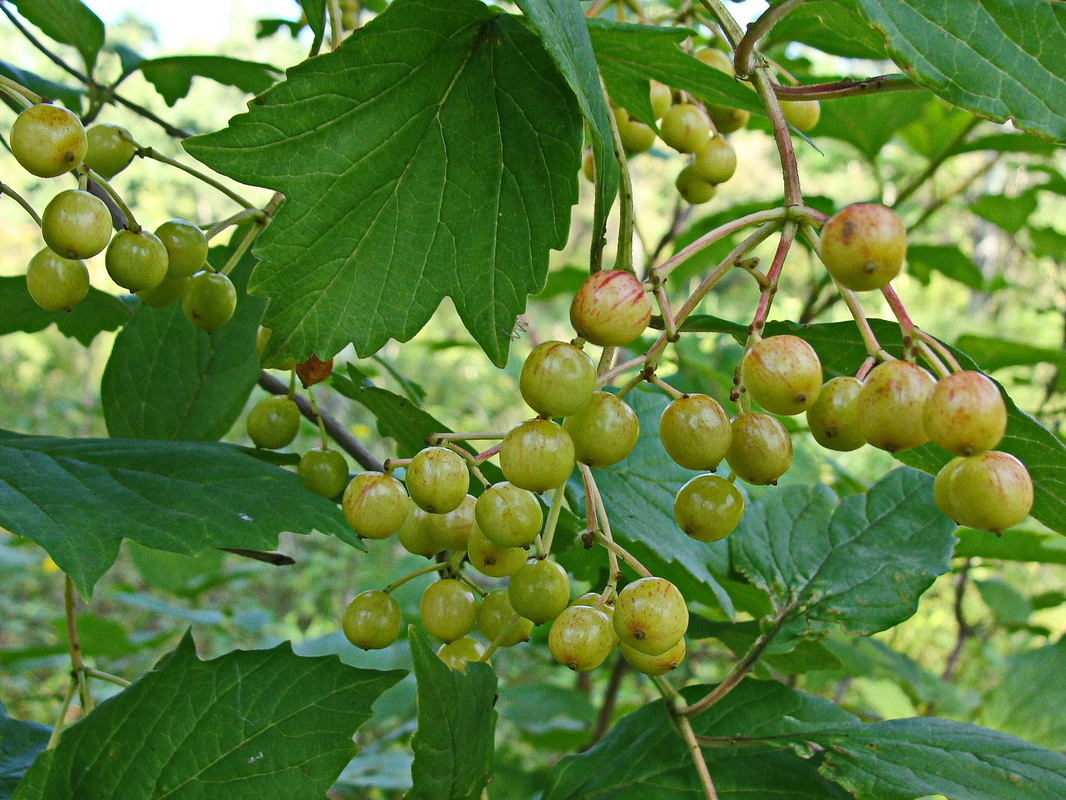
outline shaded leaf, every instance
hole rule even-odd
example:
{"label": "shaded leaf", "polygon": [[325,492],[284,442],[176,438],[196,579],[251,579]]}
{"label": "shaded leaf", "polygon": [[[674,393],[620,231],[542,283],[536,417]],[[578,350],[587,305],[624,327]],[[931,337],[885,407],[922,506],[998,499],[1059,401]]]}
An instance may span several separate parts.
{"label": "shaded leaf", "polygon": [[36,304],[27,291],[25,278],[21,276],[0,277],[0,306],[5,310],[0,319],[0,335],[17,331],[36,332],[54,323],[60,332],[86,346],[101,332],[117,330],[131,318],[133,312],[129,306],[114,296],[91,287],[88,295],[70,311],[46,311]]}
{"label": "shaded leaf", "polygon": [[404,676],[402,671],[383,672],[350,668],[334,657],[304,658],[294,655],[288,642],[270,650],[232,652],[210,661],[199,661],[191,636],[186,635],[175,651],[127,689],[99,705],[91,714],[65,732],[57,748],[33,765],[14,795],[17,800],[73,800],[80,797],[120,797],[135,800],[172,796],[260,800],[264,797],[321,797],[357,750],[352,733],[371,716],[371,703]]}
{"label": "shaded leaf", "polygon": [[[212,441],[221,438],[240,415],[261,372],[259,356],[255,347],[256,330],[266,302],[245,293],[247,278],[256,261],[247,255],[230,274],[237,292],[237,304],[233,319],[209,333],[189,323],[178,301],[160,309],[141,305],[123,331],[117,336],[101,380],[101,401],[108,432],[112,437],[170,440]],[[219,270],[231,252],[231,248],[213,248],[208,259]]]}
{"label": "shaded leaf", "polygon": [[500,717],[512,724],[535,746],[561,752],[574,750],[588,741],[595,721],[596,711],[587,693],[575,687],[571,688],[542,683],[514,686],[508,686],[500,699]]}
{"label": "shaded leaf", "polygon": [[924,284],[928,284],[930,272],[936,271],[948,278],[977,291],[986,289],[984,277],[976,265],[955,245],[938,245],[910,244],[907,249],[907,271]]}
{"label": "shaded leaf", "polygon": [[1038,347],[1021,342],[994,337],[971,334],[964,334],[956,340],[955,347],[969,355],[980,368],[988,373],[1007,367],[1047,363],[1066,369],[1066,352],[1060,349]]}
{"label": "shaded leaf", "polygon": [[854,147],[868,159],[874,159],[885,145],[906,126],[921,118],[930,96],[927,92],[909,91],[840,98],[821,104],[821,117],[811,135],[817,137],[825,136],[846,142]]}
{"label": "shaded leaf", "polygon": [[335,504],[303,488],[294,472],[274,467],[230,445],[110,439],[67,439],[21,435],[0,430],[0,526],[36,541],[73,580],[79,591],[88,597],[95,582],[115,560],[123,537],[157,549],[194,554],[211,547],[275,548],[281,531],[308,532],[313,528],[362,547]]}
{"label": "shaded leaf", "polygon": [[885,34],[891,56],[916,82],[933,90],[950,103],[1000,122],[1011,119],[1022,129],[1066,142],[1066,6],[1041,0],[984,0],[961,4],[947,0],[857,0],[869,22]]}
{"label": "shaded leaf", "polygon": [[[0,75],[11,79],[45,98],[61,100],[66,107],[76,113],[80,113],[85,90],[75,87],[70,87],[41,77],[33,73],[20,68],[8,62],[0,60]],[[14,102],[9,99],[5,94],[5,102]]]}
{"label": "shaded leaf", "polygon": [[478,798],[490,777],[494,750],[496,678],[491,666],[468,662],[465,673],[452,670],[431,649],[428,635],[417,626],[410,626],[408,634],[418,690],[418,728],[411,743],[415,756],[412,766],[413,789],[405,796],[408,800],[455,800]]}
{"label": "shaded leaf", "polygon": [[1015,235],[1025,226],[1038,205],[1038,199],[1035,191],[1027,191],[1015,197],[1009,197],[1005,195],[994,195],[986,194],[979,197],[970,207],[975,214],[997,226],[1010,234]]}
{"label": "shaded leaf", "polygon": [[262,323],[273,329],[267,359],[302,358],[310,351],[327,358],[352,341],[360,355],[371,355],[391,337],[404,342],[418,332],[444,297],[449,295],[468,329],[496,365],[505,363],[515,319],[546,279],[548,250],[566,243],[571,206],[576,200],[582,122],[572,94],[538,40],[521,22],[472,0],[396,0],[386,11],[346,39],[339,49],[289,69],[287,79],[259,97],[250,112],[234,118],[227,129],[185,141],[189,153],[232,178],[284,192],[287,199],[256,245],[261,262],[250,282],[250,291],[272,298]]}
{"label": "shaded leaf", "polygon": [[[833,670],[842,667],[842,661],[821,642],[800,641],[792,652],[764,655],[762,659],[767,665],[783,673],[803,673],[814,670]],[[690,639],[711,637],[719,639],[739,658],[748,652],[761,633],[759,623],[754,620],[732,623],[711,621],[698,616],[691,618],[687,635]]]}
{"label": "shaded leaf", "polygon": [[956,532],[960,542],[956,545],[955,552],[956,557],[992,559],[1010,561],[1066,564],[1066,539],[1058,535],[1035,531],[1012,529],[1000,536],[986,531],[978,531],[967,528],[961,528]]}
{"label": "shaded leaf", "polygon": [[884,60],[888,58],[884,40],[869,24],[860,12],[855,0],[813,0],[794,9],[774,25],[769,34],[763,41],[763,46],[779,43],[800,42],[830,54],[850,58]]}
{"label": "shaded leaf", "polygon": [[582,8],[576,0],[517,0],[518,5],[537,30],[546,49],[573,92],[591,133],[596,178],[595,185],[596,195],[592,236],[593,242],[605,236],[606,220],[617,191],[620,177],[620,167],[615,157],[609,112],[601,84],[596,60]]}
{"label": "shaded leaf", "polygon": [[1005,153],[1029,153],[1037,155],[1051,156],[1059,152],[1059,146],[1055,143],[1039,137],[1022,133],[997,133],[983,136],[961,143],[954,152],[959,153],[971,152],[988,150]]}
{"label": "shaded leaf", "polygon": [[838,503],[825,486],[787,487],[763,496],[748,508],[739,526],[729,537],[734,566],[770,596],[774,609],[773,619],[764,622],[764,629],[777,628],[777,634],[769,646],[769,653],[791,650],[797,638],[822,638],[835,623],[851,632],[868,634],[887,629],[914,614],[919,598],[937,576],[949,570],[955,524],[938,513],[932,498],[932,479],[913,470],[897,469],[887,474],[863,495],[850,495]]}
{"label": "shaded leaf", "polygon": [[314,34],[314,39],[311,49],[312,53],[317,52],[323,40],[326,27],[326,0],[298,0],[309,25]]}
{"label": "shaded leaf", "polygon": [[46,746],[51,733],[48,727],[36,723],[13,719],[7,716],[5,707],[0,702],[0,800],[7,800],[26,771]]}
{"label": "shaded leaf", "polygon": [[90,74],[93,70],[97,56],[104,42],[105,31],[103,23],[86,5],[78,0],[11,0],[22,16],[38,27],[48,36],[58,42],[73,46],[82,56]]}
{"label": "shaded leaf", "polygon": [[975,580],[974,584],[985,604],[991,612],[994,622],[1009,629],[1016,629],[1026,626],[1033,611],[1032,606],[1028,599],[1015,589],[1003,581],[995,578],[984,580]]}
{"label": "shaded leaf", "polygon": [[273,85],[280,75],[280,70],[268,64],[248,61],[225,56],[209,55],[193,55],[189,56],[173,56],[139,61],[134,68],[142,73],[146,80],[153,85],[169,106],[173,106],[189,93],[193,77],[204,77],[221,84],[235,87],[247,93],[258,94]]}
{"label": "shaded leaf", "polygon": [[1066,720],[1060,712],[1066,697],[1066,639],[1057,643],[1012,655],[1003,663],[1001,679],[994,683],[981,704],[978,721],[992,728],[1021,737],[1049,749],[1061,750],[1066,748]]}
{"label": "shaded leaf", "polygon": [[[715,576],[729,574],[728,547],[726,542],[701,543],[685,535],[677,525],[673,513],[674,497],[683,484],[696,474],[677,465],[664,451],[658,432],[659,416],[671,400],[661,391],[640,385],[624,397],[637,415],[641,434],[633,451],[617,464],[592,470],[609,515],[614,538],[655,574],[673,581],[691,602],[717,602],[728,616],[733,616],[732,602]],[[580,477],[571,479],[571,485],[580,491]]]}

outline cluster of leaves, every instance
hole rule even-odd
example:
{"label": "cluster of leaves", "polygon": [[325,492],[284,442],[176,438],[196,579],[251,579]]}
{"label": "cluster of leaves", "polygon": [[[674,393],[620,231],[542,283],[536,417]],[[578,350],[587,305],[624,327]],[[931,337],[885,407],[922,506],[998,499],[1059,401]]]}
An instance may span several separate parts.
{"label": "cluster of leaves", "polygon": [[[652,77],[708,101],[761,112],[754,93],[679,49],[690,30],[585,19],[577,1],[520,0],[521,18],[472,0],[396,0],[338,48],[287,70],[220,56],[145,58],[120,47],[121,70],[110,89],[139,72],[170,106],[186,95],[195,75],[259,94],[249,110],[220,131],[187,141],[188,153],[234,179],[282,192],[287,201],[233,277],[240,293],[236,318],[211,336],[182,323],[180,310],[138,306],[96,291],[70,315],[33,307],[19,278],[0,278],[0,334],[52,325],[86,345],[101,331],[118,331],[100,390],[109,439],[63,439],[0,431],[0,525],[39,544],[87,598],[128,539],[155,550],[194,556],[216,548],[274,548],[282,531],[326,533],[361,548],[334,503],[305,491],[291,471],[219,440],[231,429],[259,378],[256,325],[272,327],[268,363],[354,346],[361,357],[419,333],[446,296],[491,362],[505,364],[516,319],[548,280],[549,253],[568,241],[584,132],[589,134],[597,169],[592,234],[595,261],[619,180],[601,77],[613,99],[650,119],[646,82]],[[692,640],[718,639],[739,656],[761,657],[759,678],[747,678],[693,724],[721,798],[759,792],[785,798],[1051,798],[1066,795],[1066,737],[1029,687],[992,689],[978,721],[1030,739],[933,717],[868,723],[825,700],[766,678],[822,670],[853,677],[890,674],[917,700],[950,706],[954,688],[866,636],[910,619],[921,596],[957,556],[1064,563],[1055,533],[1013,532],[1001,543],[956,530],[932,505],[929,475],[901,468],[861,491],[809,481],[762,495],[728,542],[701,546],[675,530],[671,497],[691,474],[667,461],[653,440],[664,398],[639,388],[630,395],[645,432],[633,455],[598,481],[621,543],[709,611],[693,623]],[[200,661],[187,637],[151,671],[97,708],[45,751],[49,730],[0,714],[0,798],[57,798],[116,794],[132,798],[222,792],[228,797],[321,795],[331,786],[374,786],[374,753],[357,754],[351,736],[403,672],[349,667],[334,658],[297,655],[287,645]],[[1018,198],[984,194],[968,209],[1061,263],[1066,236],[1036,220],[1041,197],[1066,194],[1066,178],[1044,161],[1066,137],[1066,10],[1030,0],[1008,10],[888,0],[812,0],[783,18],[765,43],[783,58],[791,41],[849,59],[892,60],[923,90],[827,101],[818,135],[846,142],[874,166],[888,142],[898,136],[933,169],[964,153],[1025,154],[1034,183]],[[450,673],[414,627],[407,638],[419,700],[408,775],[411,797],[478,797],[493,775],[497,715],[535,745],[559,706],[547,691],[523,703],[497,696],[497,678],[486,665]],[[701,787],[664,701],[626,715],[594,748],[560,761],[543,789],[545,797],[693,797]],[[1066,531],[1066,448],[1054,434],[1012,405],[1004,448],[1027,463],[1037,489],[1033,518],[1054,531]],[[404,456],[445,426],[401,396],[374,385],[354,366],[331,381],[335,391],[365,406]],[[90,79],[106,39],[103,23],[78,0],[11,2],[43,34],[78,51]],[[958,246],[929,242],[911,247],[910,271],[926,282],[934,271],[973,290],[1007,290],[1008,280],[982,272]],[[816,346],[828,375],[854,373],[866,353],[852,324],[781,322],[766,331],[799,334]],[[960,362],[985,368],[1064,362],[1060,353],[972,335],[954,342]],[[0,74],[80,110],[101,96],[0,62]],[[1061,644],[1014,655],[1009,666],[1039,688],[1064,671]],[[714,317],[691,317],[685,331],[744,336],[744,326]],[[302,0],[318,48],[327,32],[325,2]],[[598,571],[575,541],[559,558],[576,575]],[[944,457],[922,447],[903,460],[934,474]],[[693,224],[676,245],[741,212],[733,207]],[[889,349],[901,347],[898,326],[875,321],[874,332]],[[974,114],[1027,131],[985,133]],[[592,715],[570,709],[567,724],[588,725]],[[683,697],[696,700],[709,688],[691,685]],[[675,381],[696,380],[681,362]]]}

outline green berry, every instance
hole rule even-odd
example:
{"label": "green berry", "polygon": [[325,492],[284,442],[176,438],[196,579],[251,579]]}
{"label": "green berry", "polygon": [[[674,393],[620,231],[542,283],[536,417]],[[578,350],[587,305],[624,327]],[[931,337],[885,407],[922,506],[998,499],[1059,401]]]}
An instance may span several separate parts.
{"label": "green berry", "polygon": [[543,524],[543,511],[534,494],[504,481],[495,484],[483,492],[476,502],[475,513],[478,526],[487,539],[503,547],[528,547],[540,531]]}
{"label": "green berry", "polygon": [[651,302],[643,285],[632,273],[621,270],[604,270],[591,274],[579,288],[573,299],[570,310],[570,321],[579,335],[593,344],[601,346],[619,346],[627,344],[641,335],[651,320]]}
{"label": "green berry", "polygon": [[434,538],[430,519],[431,515],[409,501],[409,514],[397,532],[397,537],[402,547],[412,554],[429,558],[444,549]]}
{"label": "green berry", "polygon": [[489,577],[498,578],[510,575],[516,571],[526,562],[527,550],[521,547],[501,547],[488,539],[475,525],[470,533],[466,548],[470,565],[480,573]]}
{"label": "green berry", "polygon": [[444,578],[429,584],[424,591],[420,603],[420,618],[427,632],[445,642],[451,642],[463,637],[472,630],[477,617],[477,600],[472,590],[464,583],[458,579]]}
{"label": "green berry", "polygon": [[704,109],[694,104],[684,103],[673,106],[664,116],[660,123],[660,130],[664,143],[682,153],[693,153],[698,151],[708,139],[711,130],[708,116]]}
{"label": "green berry", "polygon": [[707,47],[696,51],[693,55],[700,61],[731,76],[734,74],[733,62],[729,55],[722,51],[712,47]]}
{"label": "green berry", "polygon": [[795,415],[807,410],[816,400],[822,384],[822,369],[819,358],[813,348],[805,340],[789,335],[781,335],[762,339],[748,349],[742,358],[740,368],[742,381],[751,398],[766,410],[780,415]]}
{"label": "green berry", "polygon": [[662,654],[656,655],[648,655],[624,643],[620,643],[620,651],[625,659],[633,669],[646,675],[653,676],[660,676],[677,668],[683,660],[686,654],[686,647],[685,640],[682,636],[675,645]]}
{"label": "green berry", "polygon": [[697,205],[705,203],[713,199],[717,192],[716,186],[703,179],[693,167],[691,164],[683,168],[675,180],[675,188],[683,200],[692,205]]}
{"label": "green berry", "polygon": [[647,151],[654,143],[656,137],[653,128],[635,119],[631,118],[625,110],[615,106],[612,110],[619,133],[619,137],[626,155],[636,155]]}
{"label": "green berry", "polygon": [[294,440],[298,430],[301,418],[299,409],[293,400],[281,395],[273,395],[260,400],[249,413],[247,420],[247,433],[257,447],[269,449],[279,449],[288,445]]}
{"label": "green berry", "polygon": [[692,394],[673,400],[662,413],[659,425],[659,435],[665,450],[672,460],[686,469],[702,471],[714,471],[728,451],[733,436],[729,418],[722,406],[715,399],[703,394]]}
{"label": "green berry", "polygon": [[68,311],[85,297],[90,287],[88,271],[83,261],[63,258],[48,248],[44,248],[31,258],[26,273],[26,285],[31,298],[42,308],[49,311]]}
{"label": "green berry", "polygon": [[533,627],[532,621],[517,615],[510,602],[508,590],[500,589],[488,593],[479,604],[477,616],[477,628],[488,641],[496,643],[498,647],[510,647],[527,640]]}
{"label": "green berry", "polygon": [[501,468],[508,481],[517,487],[538,493],[559,487],[568,479],[575,462],[574,445],[568,433],[560,426],[549,420],[536,419],[522,423],[510,431],[503,439],[499,455]]}
{"label": "green berry", "polygon": [[86,132],[88,148],[83,160],[87,166],[108,181],[122,171],[129,165],[138,149],[129,131],[121,126],[109,123],[100,123],[90,127]]}
{"label": "green berry", "polygon": [[964,462],[964,457],[959,456],[952,459],[940,469],[934,481],[933,490],[934,501],[940,511],[946,516],[956,522],[957,517],[949,488],[954,471]]}
{"label": "green berry", "polygon": [[398,638],[401,627],[401,615],[399,607],[394,598],[380,590],[369,590],[356,595],[349,604],[343,617],[342,626],[345,637],[354,645],[364,650],[383,649],[394,643]]}
{"label": "green berry", "polygon": [[822,228],[819,246],[819,255],[828,272],[841,286],[856,291],[865,291],[883,288],[901,271],[907,248],[906,230],[898,216],[891,209],[879,204],[860,203],[847,206],[829,219]]}
{"label": "green berry", "polygon": [[437,651],[438,657],[450,668],[464,674],[468,663],[480,661],[485,653],[484,647],[477,641],[468,637],[464,637],[442,645]]}
{"label": "green berry", "polygon": [[9,144],[12,153],[21,166],[35,176],[46,178],[59,176],[77,167],[86,155],[87,141],[85,129],[77,115],[64,108],[48,104],[38,104],[29,107],[20,112],[11,129]]}
{"label": "green berry", "polygon": [[477,528],[475,513],[476,500],[472,495],[466,495],[460,504],[452,511],[442,514],[431,513],[427,518],[430,532],[439,548],[460,552],[467,549],[469,540],[472,534]]}
{"label": "green berry", "polygon": [[820,103],[816,100],[797,100],[787,101],[780,103],[785,121],[801,132],[807,133],[816,126],[820,118]]}
{"label": "green berry", "polygon": [[732,439],[726,460],[733,472],[744,481],[756,485],[766,485],[775,484],[791,465],[793,450],[791,439],[787,431],[777,419],[767,414],[757,413],[741,413],[731,421]]}
{"label": "green berry", "polygon": [[925,443],[929,438],[924,426],[924,406],[936,388],[930,373],[910,362],[896,360],[883,363],[874,368],[866,378],[858,398],[860,430],[868,443],[875,447],[894,453],[913,448]]}
{"label": "green berry", "polygon": [[570,606],[562,611],[552,622],[548,640],[549,649],[554,659],[574,671],[585,672],[600,666],[610,653],[615,643],[611,620],[602,610],[588,606]]}
{"label": "green berry", "polygon": [[191,221],[180,219],[173,219],[163,223],[157,228],[155,233],[168,251],[168,263],[167,278],[188,277],[204,268],[208,253],[208,242],[202,230]]}
{"label": "green berry", "polygon": [[604,467],[621,461],[632,451],[639,437],[639,424],[636,414],[623,400],[608,392],[596,392],[582,410],[566,419],[563,426],[573,441],[576,460],[591,467]]}
{"label": "green berry", "polygon": [[714,125],[716,131],[720,134],[728,134],[744,128],[750,119],[750,112],[732,107],[712,104],[707,106],[707,112]]}
{"label": "green berry", "polygon": [[405,481],[412,500],[425,511],[436,514],[444,514],[458,508],[466,496],[469,488],[469,471],[466,461],[450,448],[435,446],[423,449],[415,455],[406,472]]}
{"label": "green berry", "polygon": [[595,157],[593,149],[589,148],[584,151],[582,159],[582,164],[581,171],[585,178],[591,183],[595,183]]}
{"label": "green berry", "polygon": [[536,346],[524,362],[520,377],[520,391],[526,402],[540,415],[546,417],[565,417],[580,411],[588,402],[596,388],[596,368],[591,358],[580,349],[571,344],[558,341],[548,341]]}
{"label": "green berry", "polygon": [[628,584],[618,594],[613,617],[613,624],[621,642],[647,655],[660,655],[674,646],[684,635],[688,626],[689,614],[683,595],[670,581],[656,577],[645,577]]}
{"label": "green berry", "polygon": [[513,609],[523,617],[538,625],[553,619],[567,607],[570,597],[570,582],[566,571],[555,561],[544,559],[528,561],[511,575],[508,586],[508,595]]}
{"label": "green berry", "polygon": [[988,451],[978,455],[962,457],[948,477],[947,493],[949,507],[954,513],[950,516],[961,525],[998,534],[1022,522],[1029,514],[1033,501],[1033,486],[1031,478],[1024,464],[1011,454],[999,451]]}
{"label": "green berry", "polygon": [[840,376],[830,380],[823,385],[814,404],[807,410],[806,417],[812,436],[823,447],[836,451],[853,451],[867,443],[859,424],[859,396],[863,384],[852,376]]}
{"label": "green berry", "polygon": [[42,235],[49,247],[60,256],[73,259],[88,258],[97,254],[107,246],[112,230],[112,220],[110,212],[104,202],[90,192],[79,190],[65,190],[57,194],[47,205],[42,215]]}
{"label": "green berry", "polygon": [[717,475],[700,475],[691,479],[679,491],[674,502],[674,514],[679,527],[691,538],[704,542],[713,542],[724,538],[736,528],[743,514],[745,506],[743,496],[733,483]]}
{"label": "green berry", "polygon": [[147,305],[156,308],[163,308],[181,298],[188,283],[188,278],[174,279],[165,278],[162,282],[154,287],[136,292],[138,298]]}
{"label": "green berry", "polygon": [[992,380],[982,373],[971,371],[963,371],[946,376],[939,381],[924,406],[923,419],[926,432],[934,443],[955,455],[968,456],[991,450],[1001,441],[1006,428],[1007,414],[1005,404],[998,388]]}
{"label": "green berry", "polygon": [[236,306],[236,290],[228,277],[221,273],[210,271],[201,271],[188,278],[182,297],[182,309],[187,319],[194,325],[210,332],[229,321],[232,317]]}
{"label": "green berry", "polygon": [[736,172],[737,162],[735,150],[724,136],[714,136],[707,141],[703,148],[696,152],[690,166],[695,177],[712,185],[716,185],[727,182]]}
{"label": "green berry", "polygon": [[656,120],[661,119],[673,104],[672,91],[668,86],[656,80],[650,80],[649,95],[652,108]]}
{"label": "green berry", "polygon": [[342,493],[349,481],[347,463],[342,453],[336,450],[313,448],[302,455],[296,471],[309,490],[328,498],[333,498]]}
{"label": "green berry", "polygon": [[133,292],[152,288],[160,284],[167,275],[168,257],[166,249],[160,240],[152,233],[144,231],[123,230],[116,234],[108,246],[105,258],[105,265],[110,276],[117,284]]}
{"label": "green berry", "polygon": [[405,521],[410,509],[409,499],[403,485],[390,475],[373,471],[367,471],[354,476],[345,488],[342,503],[343,513],[350,526],[360,537],[378,540],[388,538],[399,530]]}

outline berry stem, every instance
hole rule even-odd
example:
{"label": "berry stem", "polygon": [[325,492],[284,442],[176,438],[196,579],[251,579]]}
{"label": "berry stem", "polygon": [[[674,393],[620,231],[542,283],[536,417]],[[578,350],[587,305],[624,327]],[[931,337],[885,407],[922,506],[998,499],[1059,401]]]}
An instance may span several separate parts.
{"label": "berry stem", "polygon": [[618,348],[614,346],[606,346],[602,352],[597,367],[597,376],[610,373]]}
{"label": "berry stem", "polygon": [[5,195],[10,197],[16,201],[34,220],[40,227],[42,223],[41,218],[29,203],[17,192],[12,188],[0,181],[0,196]]}
{"label": "berry stem", "polygon": [[678,337],[677,327],[671,309],[663,284],[659,284],[653,291],[663,319],[664,329],[668,341],[677,341]]}
{"label": "berry stem", "polygon": [[258,236],[262,232],[265,223],[257,222],[251,226],[242,239],[223,267],[220,271],[221,274],[228,275],[250,248]]}
{"label": "berry stem", "polygon": [[63,727],[67,713],[74,696],[78,689],[78,683],[72,676],[68,683],[68,687],[61,705],[57,720],[53,728],[52,733],[46,747],[47,751],[55,748],[58,743],[59,737]]}
{"label": "berry stem", "polygon": [[913,333],[916,327],[891,284],[890,284],[885,286],[880,290],[900,325],[903,338],[905,340],[913,338]]}
{"label": "berry stem", "polygon": [[515,626],[519,623],[521,617],[516,611],[507,624],[493,641],[489,644],[484,653],[477,661],[487,663],[489,659],[496,651]]}
{"label": "berry stem", "polygon": [[435,561],[431,563],[407,573],[391,583],[384,587],[382,591],[386,594],[391,594],[393,591],[409,581],[428,573],[439,571],[448,567],[450,563],[443,563]]}
{"label": "berry stem", "polygon": [[[475,583],[457,567],[454,570],[456,578],[464,583],[472,589],[477,594],[483,599],[487,595],[487,591],[482,588]],[[461,559],[463,554],[459,554]]]}
{"label": "berry stem", "polygon": [[64,608],[72,677],[77,683],[79,699],[83,712],[87,713],[91,711],[95,704],[86,679],[84,662],[82,656],[77,626],[76,613],[76,602],[74,586],[73,582],[69,575],[64,575]]}
{"label": "berry stem", "polygon": [[453,441],[498,440],[504,438],[506,432],[492,432],[450,433],[436,433],[427,438],[427,443],[433,445],[438,445],[447,442]]}
{"label": "berry stem", "polygon": [[312,413],[316,419],[320,434],[320,438],[322,450],[328,450],[328,438],[325,426],[321,416],[319,413],[315,399],[310,386],[306,388],[308,398],[308,402]]}
{"label": "berry stem", "polygon": [[254,220],[264,225],[266,221],[264,213],[258,209],[246,208],[241,211],[225,219],[215,223],[205,229],[205,238],[209,241],[227,228],[241,223],[247,220]]}
{"label": "berry stem", "polygon": [[131,685],[131,681],[125,679],[115,675],[90,667],[85,667],[84,669],[87,676],[112,683],[123,688],[127,687]]}
{"label": "berry stem", "polygon": [[[646,364],[648,356],[647,354],[629,360],[613,367],[602,373],[598,376],[596,385],[598,389],[609,383],[613,379],[626,372]],[[665,338],[662,338],[663,344],[665,344]],[[655,348],[655,344],[648,352]],[[660,344],[656,341],[656,345]]]}
{"label": "berry stem", "polygon": [[742,78],[748,76],[754,67],[754,48],[757,42],[765,36],[778,21],[807,0],[783,0],[783,2],[771,6],[760,15],[755,21],[748,25],[747,30],[737,44],[734,56],[734,70],[736,75]]}
{"label": "berry stem", "polygon": [[645,380],[663,390],[673,398],[678,399],[685,397],[685,393],[677,389],[664,381],[656,375],[653,374],[646,377]]}
{"label": "berry stem", "polygon": [[795,239],[798,226],[794,221],[788,221],[783,227],[776,252],[769,271],[765,277],[767,284],[762,290],[759,303],[750,328],[751,336],[759,336],[765,324],[776,290],[785,259],[790,248]]}
{"label": "berry stem", "polygon": [[550,553],[554,536],[561,513],[566,484],[565,483],[555,489],[552,496],[551,504],[543,533],[538,537],[537,554],[540,559]]}
{"label": "berry stem", "polygon": [[688,717],[680,716],[677,720],[678,728],[694,762],[698,773],[703,791],[708,800],[718,800],[718,796],[703,754]]}
{"label": "berry stem", "polygon": [[28,108],[37,103],[42,103],[45,99],[15,81],[0,74],[0,90],[25,108]]}
{"label": "berry stem", "polygon": [[502,445],[499,443],[478,454],[474,457],[474,461],[476,464],[480,464],[499,453],[501,446]]}
{"label": "berry stem", "polygon": [[[642,577],[653,577],[652,573],[637,559],[623,547],[615,542],[611,536],[608,525],[605,519],[601,517],[603,524],[602,530],[595,533],[595,540],[601,544],[607,549],[623,559],[630,567]],[[598,507],[603,514],[602,503],[597,503]]]}
{"label": "berry stem", "polygon": [[953,372],[959,372],[964,370],[954,355],[948,348],[935,337],[920,329],[916,328],[914,332],[917,339],[926,344],[938,353],[947,363]]}
{"label": "berry stem", "polygon": [[671,272],[691,257],[720,239],[744,228],[767,223],[779,223],[788,216],[784,208],[775,208],[746,215],[718,227],[700,237],[679,251],[669,259],[651,270],[650,278],[659,284],[666,279]]}
{"label": "berry stem", "polygon": [[[585,491],[587,532],[595,539],[599,526],[595,497],[599,494],[591,472],[591,468],[584,464],[579,463]],[[609,578],[597,601],[597,607],[601,607],[616,590],[617,582],[621,575],[617,554],[612,550],[608,548]],[[591,547],[590,543],[586,542],[586,548]]]}
{"label": "berry stem", "polygon": [[118,192],[110,185],[108,181],[87,166],[83,165],[84,172],[80,173],[79,180],[86,178],[101,188],[114,203],[125,217],[128,230],[138,234],[142,229],[129,207]]}
{"label": "berry stem", "polygon": [[254,209],[256,206],[212,177],[195,168],[184,164],[160,153],[152,147],[138,149],[136,155],[143,158],[149,158],[164,163],[181,170],[216,189],[246,209]]}

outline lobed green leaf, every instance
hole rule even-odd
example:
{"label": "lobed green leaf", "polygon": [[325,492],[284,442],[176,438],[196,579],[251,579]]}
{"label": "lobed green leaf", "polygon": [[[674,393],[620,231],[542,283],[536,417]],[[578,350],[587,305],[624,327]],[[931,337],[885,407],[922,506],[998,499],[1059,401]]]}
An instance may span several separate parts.
{"label": "lobed green leaf", "polygon": [[0,306],[5,310],[0,319],[0,336],[17,331],[36,332],[54,324],[60,332],[87,347],[100,332],[117,330],[130,319],[133,313],[130,306],[114,296],[94,288],[90,288],[88,295],[70,311],[47,311],[38,306],[27,291],[25,278],[20,276],[0,277]]}
{"label": "lobed green leaf", "polygon": [[83,58],[88,72],[92,73],[98,54],[104,43],[105,31],[102,21],[80,0],[12,0],[20,14],[43,31],[46,35],[58,42],[74,47]]}

